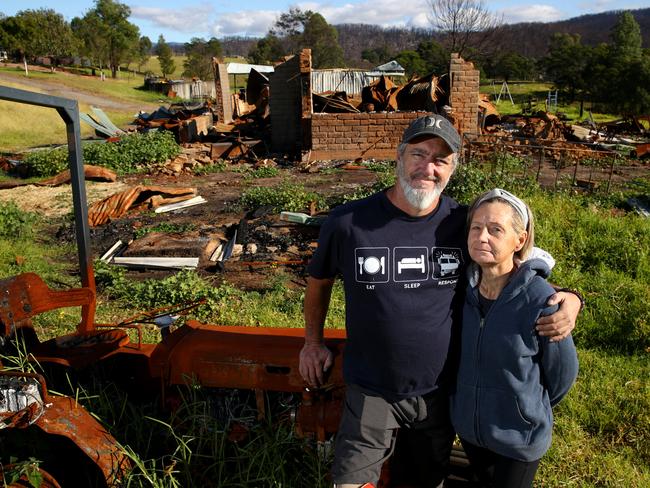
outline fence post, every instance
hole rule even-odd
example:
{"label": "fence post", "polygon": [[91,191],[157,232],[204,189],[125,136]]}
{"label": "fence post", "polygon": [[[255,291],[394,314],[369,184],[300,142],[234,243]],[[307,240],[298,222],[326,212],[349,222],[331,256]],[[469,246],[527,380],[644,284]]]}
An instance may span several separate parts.
{"label": "fence post", "polygon": [[577,158],[576,157],[572,184],[574,187],[577,183],[577,174],[579,163],[579,159]]}
{"label": "fence post", "polygon": [[610,190],[611,182],[613,174],[614,167],[615,161],[620,157],[617,153],[613,159],[612,157],[610,168],[609,176],[607,184],[606,193],[607,194],[609,194]]}
{"label": "fence post", "polygon": [[538,161],[538,166],[537,170],[536,179],[537,183],[539,183],[542,165],[544,160],[544,150],[543,146],[540,146],[540,153]]}

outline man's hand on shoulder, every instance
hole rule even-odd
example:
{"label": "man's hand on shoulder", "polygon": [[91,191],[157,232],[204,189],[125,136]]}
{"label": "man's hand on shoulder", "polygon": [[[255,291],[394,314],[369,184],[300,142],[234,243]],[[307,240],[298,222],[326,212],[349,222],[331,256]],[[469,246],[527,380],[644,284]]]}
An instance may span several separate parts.
{"label": "man's hand on shoulder", "polygon": [[549,305],[554,305],[559,304],[559,309],[551,315],[540,317],[536,324],[536,328],[540,336],[548,336],[551,342],[556,342],[568,337],[571,332],[575,327],[577,317],[582,307],[582,303],[579,297],[574,293],[562,291],[558,291],[550,297],[547,303]]}
{"label": "man's hand on shoulder", "polygon": [[324,382],[324,373],[327,372],[333,363],[333,353],[322,343],[305,343],[300,353],[299,371],[303,379],[312,387],[316,388],[322,386]]}

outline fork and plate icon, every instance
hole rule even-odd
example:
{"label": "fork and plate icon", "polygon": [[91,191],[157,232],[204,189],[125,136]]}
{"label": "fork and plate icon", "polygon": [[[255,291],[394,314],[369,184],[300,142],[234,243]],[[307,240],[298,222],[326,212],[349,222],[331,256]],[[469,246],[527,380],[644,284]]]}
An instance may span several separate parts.
{"label": "fork and plate icon", "polygon": [[374,275],[380,272],[381,275],[385,274],[385,256],[378,257],[374,256],[358,256],[357,261],[359,268],[359,275],[363,275],[365,271],[365,273],[369,275]]}

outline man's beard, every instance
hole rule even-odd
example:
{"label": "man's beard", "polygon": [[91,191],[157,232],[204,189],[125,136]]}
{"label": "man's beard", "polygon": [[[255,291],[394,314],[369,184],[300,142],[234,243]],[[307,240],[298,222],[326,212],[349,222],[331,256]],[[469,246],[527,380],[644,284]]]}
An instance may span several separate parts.
{"label": "man's beard", "polygon": [[[441,184],[442,182],[438,179],[434,181],[434,187],[431,189],[421,189],[415,188],[411,185],[409,176],[405,174],[404,165],[401,161],[397,161],[397,176],[405,197],[410,205],[419,210],[425,210],[431,207],[441,194],[446,184]],[[418,176],[417,173],[413,176]]]}

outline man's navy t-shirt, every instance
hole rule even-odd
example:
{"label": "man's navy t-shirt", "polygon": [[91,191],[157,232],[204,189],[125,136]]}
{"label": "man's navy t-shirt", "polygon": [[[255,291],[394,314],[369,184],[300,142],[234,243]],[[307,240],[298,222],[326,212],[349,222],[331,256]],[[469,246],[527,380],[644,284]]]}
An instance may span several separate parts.
{"label": "man's navy t-shirt", "polygon": [[435,211],[423,217],[411,217],[393,205],[383,191],[365,199],[349,203],[333,210],[321,230],[317,251],[308,267],[308,272],[312,277],[322,279],[342,275],[345,289],[347,338],[344,363],[344,376],[347,384],[356,384],[393,401],[428,393],[443,383],[446,376],[443,372],[450,348],[452,323],[463,304],[459,296],[464,288],[464,269],[467,261],[465,224],[467,209],[443,194]]}

